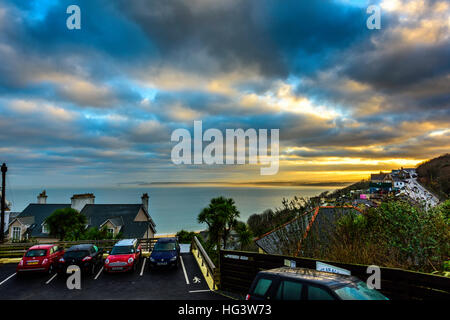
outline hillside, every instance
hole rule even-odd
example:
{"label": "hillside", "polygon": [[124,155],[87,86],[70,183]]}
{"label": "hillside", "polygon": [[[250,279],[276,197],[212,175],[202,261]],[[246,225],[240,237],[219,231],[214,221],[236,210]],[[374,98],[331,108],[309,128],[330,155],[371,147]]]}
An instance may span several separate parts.
{"label": "hillside", "polygon": [[443,200],[444,199],[448,199],[450,194],[450,154],[446,154],[439,157],[432,159],[421,164],[417,168],[418,178],[419,182],[428,188]]}

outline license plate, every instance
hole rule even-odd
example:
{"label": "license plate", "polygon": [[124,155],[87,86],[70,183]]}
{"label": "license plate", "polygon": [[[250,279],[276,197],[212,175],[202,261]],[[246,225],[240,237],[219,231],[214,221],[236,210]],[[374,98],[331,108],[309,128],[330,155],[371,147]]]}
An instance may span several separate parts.
{"label": "license plate", "polygon": [[38,261],[29,261],[28,260],[27,265],[37,265],[38,263]]}
{"label": "license plate", "polygon": [[158,262],[157,265],[167,265],[167,262]]}
{"label": "license plate", "polygon": [[113,267],[112,270],[123,270],[123,267]]}

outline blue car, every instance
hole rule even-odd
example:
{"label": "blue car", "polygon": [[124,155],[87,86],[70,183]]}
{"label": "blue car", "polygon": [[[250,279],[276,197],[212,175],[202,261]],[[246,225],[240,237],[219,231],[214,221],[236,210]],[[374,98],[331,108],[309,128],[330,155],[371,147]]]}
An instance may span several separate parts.
{"label": "blue car", "polygon": [[180,247],[177,238],[160,238],[154,246],[154,247],[149,258],[149,270],[155,267],[177,267],[180,263]]}

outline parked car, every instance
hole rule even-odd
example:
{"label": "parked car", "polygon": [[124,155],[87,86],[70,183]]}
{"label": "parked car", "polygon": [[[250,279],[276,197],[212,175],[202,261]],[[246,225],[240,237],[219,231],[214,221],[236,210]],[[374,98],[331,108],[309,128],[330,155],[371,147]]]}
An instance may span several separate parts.
{"label": "parked car", "polygon": [[94,274],[99,266],[101,266],[103,262],[103,251],[96,246],[92,244],[78,244],[80,245],[75,245],[66,250],[63,256],[58,261],[58,272],[62,273],[66,272],[68,266],[73,265],[79,266],[82,271]]}
{"label": "parked car", "polygon": [[375,289],[369,289],[366,284],[353,276],[313,270],[313,269],[283,267],[259,272],[253,282],[249,292],[246,297],[246,300],[389,300],[385,296]]}
{"label": "parked car", "polygon": [[127,271],[134,272],[136,269],[141,259],[142,251],[137,239],[125,239],[121,240],[115,244],[110,253],[106,259],[104,265],[104,272],[123,272]]}
{"label": "parked car", "polygon": [[177,267],[180,263],[180,247],[177,238],[161,238],[156,242],[149,258],[149,269],[160,266],[169,267]]}
{"label": "parked car", "polygon": [[20,274],[25,272],[36,271],[50,273],[52,273],[59,259],[63,256],[64,252],[64,248],[51,244],[46,245],[36,245],[29,248],[26,252],[16,268],[17,274]]}

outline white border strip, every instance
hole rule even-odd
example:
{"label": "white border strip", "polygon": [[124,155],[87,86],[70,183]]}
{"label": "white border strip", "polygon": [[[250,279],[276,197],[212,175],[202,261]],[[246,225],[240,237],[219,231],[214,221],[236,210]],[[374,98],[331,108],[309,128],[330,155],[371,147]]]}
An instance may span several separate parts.
{"label": "white border strip", "polygon": [[1,285],[7,281],[11,278],[17,274],[15,273],[11,275],[7,278],[1,282],[0,281],[0,285]]}
{"label": "white border strip", "polygon": [[146,262],[147,259],[145,257],[142,264],[141,273],[140,271],[140,276],[144,275],[143,274]]}
{"label": "white border strip", "polygon": [[188,278],[186,270],[184,264],[183,260],[181,255],[180,254],[180,259],[181,263],[185,278],[186,282],[186,284],[190,285],[188,284],[191,284],[189,282],[189,278]]}

